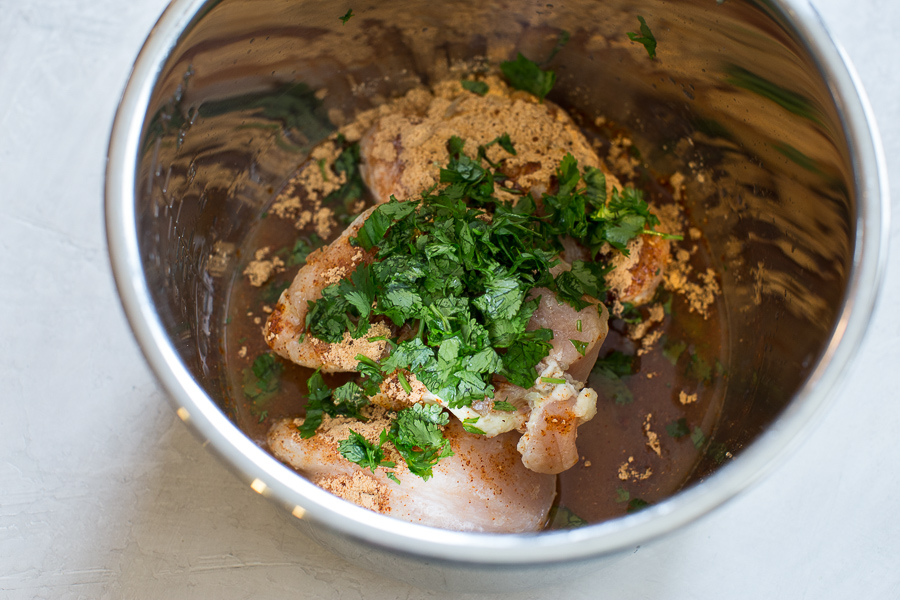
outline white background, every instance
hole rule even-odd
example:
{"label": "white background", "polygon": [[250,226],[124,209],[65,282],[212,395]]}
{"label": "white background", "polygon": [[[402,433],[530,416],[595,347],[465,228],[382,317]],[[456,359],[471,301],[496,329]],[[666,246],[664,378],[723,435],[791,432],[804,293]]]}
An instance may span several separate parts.
{"label": "white background", "polygon": [[[116,105],[140,45],[165,6],[165,0],[0,0],[0,598],[447,598],[456,596],[423,591],[355,568],[308,542],[280,511],[238,481],[198,443],[176,416],[140,355],[117,300],[107,258],[102,215],[102,191],[106,146]],[[602,573],[557,588],[509,595],[518,598],[787,599],[900,598],[900,470],[898,466],[900,322],[894,303],[900,287],[900,261],[889,263],[882,299],[862,351],[841,394],[798,452],[763,482],[693,526],[638,551]],[[828,26],[855,64],[871,100],[884,141],[889,175],[900,173],[900,67],[897,62],[900,3],[895,0],[813,0]],[[893,257],[898,253],[898,215],[890,237]]]}

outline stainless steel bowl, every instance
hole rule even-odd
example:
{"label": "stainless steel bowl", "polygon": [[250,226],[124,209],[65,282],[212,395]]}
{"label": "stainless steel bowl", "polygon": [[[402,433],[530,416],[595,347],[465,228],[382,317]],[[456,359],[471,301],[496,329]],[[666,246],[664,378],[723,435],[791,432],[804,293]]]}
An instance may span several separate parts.
{"label": "stainless steel bowl", "polygon": [[[888,198],[880,146],[867,103],[852,71],[806,0],[575,0],[550,4],[497,0],[482,2],[416,0],[363,6],[304,0],[175,0],[152,31],[138,59],[119,108],[110,145],[106,190],[107,231],[115,276],[125,310],[149,363],[168,391],[179,415],[255,490],[286,508],[313,537],[351,560],[421,585],[449,589],[516,589],[598,569],[623,552],[687,524],[732,497],[784,458],[834,394],[862,339],[875,300],[886,253]],[[730,332],[728,393],[714,438],[735,456],[721,466],[707,459],[682,492],[637,514],[578,529],[529,535],[487,535],[436,530],[391,519],[340,501],[297,475],[249,440],[225,415],[219,338],[227,286],[236,264],[234,251],[273,193],[336,122],[417,85],[452,75],[462,65],[499,62],[521,52],[545,56],[562,30],[572,33],[568,47],[552,61],[560,80],[551,98],[588,115],[603,114],[632,129],[649,162],[663,169],[702,172],[686,183],[691,213],[704,228],[723,275],[724,303]],[[637,14],[651,23],[659,44],[657,61],[624,36],[637,28]],[[357,15],[345,26],[338,18],[351,7]],[[310,99],[318,89],[328,89],[320,104]]]}

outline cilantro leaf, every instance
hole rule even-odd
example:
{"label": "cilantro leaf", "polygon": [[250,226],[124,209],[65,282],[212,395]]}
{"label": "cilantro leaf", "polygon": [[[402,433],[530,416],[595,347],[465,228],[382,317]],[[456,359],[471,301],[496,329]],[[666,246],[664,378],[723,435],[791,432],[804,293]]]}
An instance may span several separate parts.
{"label": "cilantro leaf", "polygon": [[503,366],[501,373],[514,385],[528,389],[533,386],[537,375],[535,367],[549,352],[552,347],[549,340],[553,339],[553,333],[550,329],[542,328],[521,335],[502,357]]}
{"label": "cilantro leaf", "polygon": [[707,438],[703,432],[699,427],[695,427],[691,433],[691,440],[695,447],[699,450],[705,443]]}
{"label": "cilantro leaf", "polygon": [[332,398],[335,405],[343,405],[347,411],[349,415],[361,418],[358,410],[370,403],[365,395],[363,390],[357,383],[350,381],[333,390]]}
{"label": "cilantro leaf", "polygon": [[386,467],[391,468],[395,466],[394,462],[384,460],[384,452],[381,448],[387,440],[386,432],[382,431],[379,445],[377,447],[360,434],[351,429],[349,437],[338,444],[338,448],[342,456],[349,461],[357,464],[364,468],[369,468],[373,474],[378,467]]}
{"label": "cilantro leaf", "polygon": [[633,358],[618,351],[614,351],[596,362],[592,370],[590,380],[591,386],[595,388],[598,394],[614,401],[616,405],[630,404],[634,399],[633,394],[621,378],[633,374],[632,362]]}
{"label": "cilantro leaf", "polygon": [[449,421],[448,415],[437,405],[416,404],[411,407],[401,410],[392,424],[388,437],[408,466],[412,473],[427,480],[432,476],[434,467],[440,459],[454,455],[449,443],[443,436],[442,429]]}
{"label": "cilantro leaf", "polygon": [[485,82],[481,81],[469,80],[462,80],[461,84],[463,88],[480,96],[484,96],[489,90],[489,86]]}
{"label": "cilantro leaf", "polygon": [[564,48],[566,44],[570,41],[571,35],[568,31],[562,30],[559,35],[556,44],[545,62],[549,62],[555,57],[558,52]]}
{"label": "cilantro leaf", "polygon": [[581,527],[588,525],[587,521],[576,514],[571,510],[561,505],[554,505],[550,510],[548,517],[550,524],[549,529],[569,529]]}
{"label": "cilantro leaf", "polygon": [[474,425],[480,420],[480,417],[471,417],[462,420],[464,430],[469,433],[480,435],[484,435],[486,433],[482,430]]}
{"label": "cilantro leaf", "polygon": [[492,407],[494,410],[498,410],[504,412],[516,412],[517,408],[512,404],[506,401],[494,400]]}
{"label": "cilantro leaf", "polygon": [[633,357],[616,350],[614,350],[607,355],[596,362],[593,368],[593,372],[602,372],[613,378],[625,377],[634,374],[633,363]]}
{"label": "cilantro leaf", "polygon": [[657,43],[655,38],[645,20],[642,16],[636,16],[640,24],[640,34],[633,32],[627,32],[627,35],[631,41],[637,42],[643,45],[651,59],[655,58],[656,54],[656,47]]}
{"label": "cilantro leaf", "polygon": [[351,382],[341,386],[333,391],[326,383],[318,369],[307,381],[308,397],[304,422],[298,428],[303,439],[312,437],[322,422],[324,415],[337,416],[347,416],[364,420],[359,411],[362,407],[368,404],[368,398],[358,384]]}
{"label": "cilantro leaf", "polygon": [[512,87],[532,93],[542,101],[547,94],[552,90],[556,80],[556,75],[554,71],[544,71],[537,64],[518,53],[515,61],[503,61],[500,66],[502,72]]}
{"label": "cilantro leaf", "polygon": [[690,361],[688,368],[689,374],[695,377],[698,382],[707,382],[712,380],[712,368],[706,360],[698,354],[694,352],[689,353]]}
{"label": "cilantro leaf", "polygon": [[379,240],[383,238],[388,229],[395,221],[399,220],[413,212],[417,208],[418,202],[399,202],[392,194],[390,201],[377,207],[367,219],[355,238],[351,239],[351,243],[355,240],[364,250],[370,250]]}
{"label": "cilantro leaf", "polygon": [[642,499],[635,497],[630,500],[627,506],[627,512],[630,513],[637,512],[651,505]]}
{"label": "cilantro leaf", "polygon": [[350,9],[342,16],[338,18],[342,21],[342,25],[344,25],[354,16],[353,13],[352,9]]}
{"label": "cilantro leaf", "polygon": [[270,353],[263,353],[256,358],[249,369],[244,370],[242,389],[245,397],[256,405],[260,404],[270,399],[280,389],[280,378],[284,365]]}
{"label": "cilantro leaf", "polygon": [[298,428],[302,438],[306,439],[313,436],[318,428],[321,424],[325,413],[324,408],[324,403],[331,399],[331,390],[325,383],[318,369],[307,381],[308,395],[305,418],[303,423]]}
{"label": "cilantro leaf", "polygon": [[315,233],[308,235],[308,239],[301,238],[297,240],[291,250],[286,263],[288,267],[305,264],[307,256],[322,245],[322,241]]}
{"label": "cilantro leaf", "polygon": [[673,341],[667,340],[663,347],[663,354],[669,362],[673,365],[677,363],[679,358],[687,347],[687,344],[683,341]]}
{"label": "cilantro leaf", "polygon": [[267,304],[271,304],[275,303],[279,300],[282,293],[285,290],[290,286],[290,282],[279,282],[281,283],[272,282],[265,287],[263,292],[261,295],[261,300]]}
{"label": "cilantro leaf", "polygon": [[606,289],[604,277],[611,267],[598,263],[593,262],[573,261],[570,270],[563,271],[557,275],[554,281],[558,298],[565,301],[577,310],[582,310],[592,303],[583,299],[585,295],[599,300]]}
{"label": "cilantro leaf", "polygon": [[585,356],[586,351],[588,344],[587,342],[576,340],[570,339],[570,341],[576,349],[576,350],[581,356]]}
{"label": "cilantro leaf", "polygon": [[666,425],[666,431],[672,438],[679,439],[690,434],[690,429],[685,418],[681,418],[676,421],[674,421]]}

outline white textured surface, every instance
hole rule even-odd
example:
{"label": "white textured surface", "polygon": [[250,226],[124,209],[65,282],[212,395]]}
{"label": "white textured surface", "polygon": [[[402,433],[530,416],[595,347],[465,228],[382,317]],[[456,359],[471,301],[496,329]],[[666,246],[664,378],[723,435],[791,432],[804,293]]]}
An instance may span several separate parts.
{"label": "white textured surface", "polygon": [[[0,598],[443,598],[451,595],[426,592],[356,569],[310,543],[274,507],[240,483],[193,439],[176,417],[144,363],[119,307],[108,265],[102,225],[102,186],[106,142],[117,102],[140,44],[164,7],[165,0],[0,0],[0,329]],[[846,390],[796,455],[763,482],[697,524],[633,554],[599,576],[576,581],[566,588],[516,594],[517,598],[769,598],[900,598],[900,479],[897,475],[900,405],[897,401],[900,317],[892,304],[900,291],[900,261],[889,264],[881,305]],[[828,25],[853,61],[868,92],[883,136],[890,175],[900,174],[900,69],[897,65],[895,29],[900,22],[900,4],[893,0],[814,0]],[[899,257],[896,217],[891,239],[892,256]]]}

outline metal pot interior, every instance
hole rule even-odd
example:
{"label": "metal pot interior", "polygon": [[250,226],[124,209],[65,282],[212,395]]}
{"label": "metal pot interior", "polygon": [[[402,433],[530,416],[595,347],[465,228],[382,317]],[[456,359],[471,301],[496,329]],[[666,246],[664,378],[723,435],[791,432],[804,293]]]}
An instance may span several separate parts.
{"label": "metal pot interior", "polygon": [[[836,99],[817,58],[778,5],[766,0],[602,0],[570,0],[551,4],[518,2],[404,1],[360,7],[346,26],[338,19],[348,7],[307,0],[209,1],[191,17],[149,84],[136,160],[134,219],[142,274],[161,327],[191,377],[224,414],[228,414],[220,339],[226,291],[239,259],[235,252],[274,194],[318,142],[356,113],[421,85],[453,76],[474,64],[496,64],[515,55],[547,56],[563,30],[572,38],[552,63],[560,78],[549,99],[588,115],[604,115],[628,127],[649,164],[667,172],[702,173],[685,181],[693,221],[703,224],[721,278],[729,344],[727,392],[713,443],[739,460],[793,401],[833,345],[847,300],[857,247],[859,208],[854,159]],[[637,28],[636,14],[651,22],[659,44],[655,61],[624,36]],[[721,452],[707,454],[693,474],[694,483],[710,476],[724,459]]]}

